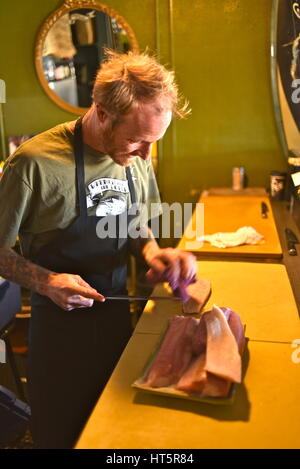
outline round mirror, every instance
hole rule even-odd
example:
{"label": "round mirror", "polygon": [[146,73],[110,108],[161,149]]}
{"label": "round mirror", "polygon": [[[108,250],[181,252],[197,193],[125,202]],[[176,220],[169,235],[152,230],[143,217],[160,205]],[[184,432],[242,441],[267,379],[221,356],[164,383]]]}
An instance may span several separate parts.
{"label": "round mirror", "polygon": [[276,119],[282,146],[285,152],[286,156],[295,156],[300,157],[300,0],[273,0],[272,35],[271,39],[272,59],[273,96],[274,98]]}
{"label": "round mirror", "polygon": [[125,53],[131,50],[138,53],[138,46],[134,33],[126,21],[113,9],[94,0],[65,0],[62,6],[51,14],[43,24],[38,34],[35,50],[35,66],[40,83],[47,94],[55,103],[65,110],[77,114],[82,114],[92,103],[91,95],[96,73],[104,58],[104,49],[109,48],[121,53]]}

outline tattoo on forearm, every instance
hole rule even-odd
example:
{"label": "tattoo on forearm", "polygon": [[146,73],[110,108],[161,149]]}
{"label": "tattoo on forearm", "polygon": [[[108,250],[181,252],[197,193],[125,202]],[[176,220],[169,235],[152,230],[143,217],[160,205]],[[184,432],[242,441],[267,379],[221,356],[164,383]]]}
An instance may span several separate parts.
{"label": "tattoo on forearm", "polygon": [[24,287],[30,289],[40,292],[43,290],[43,286],[46,282],[51,272],[29,261],[15,252],[13,249],[5,248],[0,248],[0,275],[4,278],[19,284]]}

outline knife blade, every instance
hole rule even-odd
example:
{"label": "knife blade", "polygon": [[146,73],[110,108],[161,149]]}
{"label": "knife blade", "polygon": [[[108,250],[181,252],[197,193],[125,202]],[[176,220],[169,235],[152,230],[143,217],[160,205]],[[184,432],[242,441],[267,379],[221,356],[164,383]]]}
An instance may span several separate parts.
{"label": "knife blade", "polygon": [[298,255],[297,254],[297,252],[295,244],[298,244],[299,242],[298,238],[297,237],[294,232],[290,229],[286,228],[285,231],[287,243],[287,246],[289,255],[294,256]]}
{"label": "knife blade", "polygon": [[265,202],[261,202],[261,214],[262,218],[268,218],[268,213],[269,209],[266,203]]}
{"label": "knife blade", "polygon": [[167,297],[159,296],[154,296],[150,297],[145,296],[123,295],[116,295],[114,296],[106,296],[105,299],[108,300],[125,300],[129,301],[132,300],[147,301],[151,300],[155,301],[166,300],[177,301],[182,302],[182,299],[179,297],[173,297],[165,296]]}

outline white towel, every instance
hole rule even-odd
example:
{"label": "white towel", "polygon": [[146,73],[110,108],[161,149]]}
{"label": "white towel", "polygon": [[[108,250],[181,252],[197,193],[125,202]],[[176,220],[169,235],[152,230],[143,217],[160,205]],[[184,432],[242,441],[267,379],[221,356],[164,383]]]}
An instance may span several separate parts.
{"label": "white towel", "polygon": [[300,172],[295,172],[297,173],[294,173],[291,175],[293,182],[295,186],[299,186],[300,184]]}
{"label": "white towel", "polygon": [[247,226],[239,228],[236,232],[220,232],[210,235],[205,235],[196,239],[203,242],[203,241],[211,243],[211,245],[221,248],[231,247],[246,244],[261,244],[264,237],[260,234],[252,227]]}

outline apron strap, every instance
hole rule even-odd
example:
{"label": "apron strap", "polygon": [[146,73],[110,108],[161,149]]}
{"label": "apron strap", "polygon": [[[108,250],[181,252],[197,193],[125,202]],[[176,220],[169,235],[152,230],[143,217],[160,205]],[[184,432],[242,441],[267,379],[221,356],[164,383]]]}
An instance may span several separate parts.
{"label": "apron strap", "polygon": [[74,135],[74,149],[76,168],[76,176],[77,192],[78,204],[79,202],[80,215],[83,215],[87,216],[87,208],[85,188],[85,180],[83,150],[82,125],[82,121],[83,117],[82,115],[76,122],[75,126]]}
{"label": "apron strap", "polygon": [[[126,177],[127,178],[130,195],[132,205],[137,203],[136,193],[134,185],[131,171],[130,167],[126,167],[125,169]],[[118,237],[117,244],[119,250],[123,247],[125,240],[126,239]],[[117,215],[117,231],[119,234],[119,229],[120,219],[121,215]],[[129,223],[132,217],[130,215],[128,218]],[[128,237],[128,233],[127,231],[127,235]],[[128,226],[127,229],[128,231]]]}
{"label": "apron strap", "polygon": [[136,194],[134,184],[133,182],[131,170],[129,166],[128,165],[125,169],[126,175],[127,181],[128,179],[128,184],[130,193],[131,201],[132,204],[135,204],[137,200],[136,198]]}
{"label": "apron strap", "polygon": [[[83,146],[82,127],[82,123],[83,115],[76,121],[74,133],[74,149],[76,168],[76,172],[77,194],[80,212],[80,215],[87,215],[87,208],[85,188],[85,181],[84,162],[83,153],[84,155]],[[125,167],[126,177],[128,181],[129,190],[132,204],[135,204],[137,200],[136,197],[136,193],[133,181],[130,167]]]}

